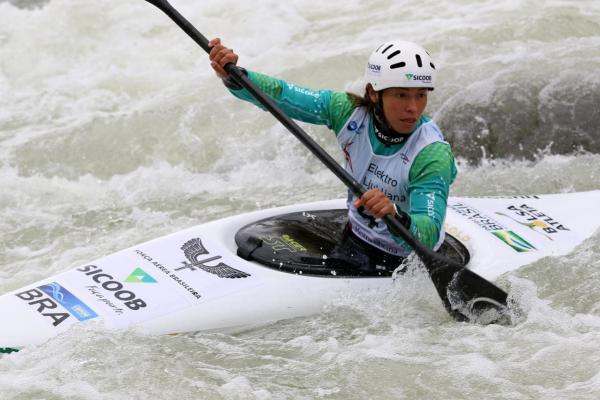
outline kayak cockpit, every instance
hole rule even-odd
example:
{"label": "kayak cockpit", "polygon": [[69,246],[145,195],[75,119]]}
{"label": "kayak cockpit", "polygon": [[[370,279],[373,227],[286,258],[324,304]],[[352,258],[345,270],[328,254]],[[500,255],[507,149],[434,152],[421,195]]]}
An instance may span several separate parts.
{"label": "kayak cockpit", "polygon": [[[298,274],[337,277],[379,276],[383,277],[390,276],[400,264],[399,257],[375,255],[371,247],[349,234],[347,226],[347,209],[342,209],[320,210],[296,212],[271,217],[254,222],[241,228],[235,235],[235,241],[238,247],[237,254],[243,258],[280,271]],[[467,248],[453,236],[446,234],[446,239],[438,251],[465,266],[470,258]]]}

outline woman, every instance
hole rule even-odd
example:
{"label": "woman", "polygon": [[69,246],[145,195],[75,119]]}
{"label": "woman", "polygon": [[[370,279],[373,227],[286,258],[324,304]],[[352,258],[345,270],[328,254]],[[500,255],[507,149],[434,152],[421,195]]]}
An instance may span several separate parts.
{"label": "woman", "polygon": [[[430,91],[434,89],[435,67],[428,53],[419,45],[403,41],[392,41],[379,46],[370,56],[365,72],[366,90],[363,98],[343,92],[328,90],[316,91],[250,71],[245,71],[252,82],[273,99],[276,104],[290,117],[305,122],[325,125],[335,132],[339,144],[346,158],[345,169],[368,190],[360,199],[349,193],[348,202],[349,228],[346,237],[352,246],[361,245],[369,256],[368,264],[373,268],[379,268],[383,265],[395,265],[412,250],[401,238],[391,234],[380,218],[388,214],[397,214],[401,221],[419,240],[430,248],[437,249],[444,240],[444,222],[450,185],[457,174],[452,152],[435,122],[423,115]],[[217,38],[210,41],[212,49],[210,53],[211,66],[235,96],[260,106],[249,93],[230,80],[224,66],[229,63],[237,64],[238,56]]]}

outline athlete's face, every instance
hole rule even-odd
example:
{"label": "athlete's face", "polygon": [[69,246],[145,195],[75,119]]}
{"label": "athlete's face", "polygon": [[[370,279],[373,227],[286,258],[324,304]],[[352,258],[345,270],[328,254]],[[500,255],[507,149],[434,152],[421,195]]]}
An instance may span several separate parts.
{"label": "athlete's face", "polygon": [[378,101],[378,96],[382,96],[383,107],[384,115],[388,124],[397,132],[402,133],[411,133],[415,128],[427,104],[428,89],[420,88],[389,88],[379,92],[371,92],[370,96],[372,101]]}

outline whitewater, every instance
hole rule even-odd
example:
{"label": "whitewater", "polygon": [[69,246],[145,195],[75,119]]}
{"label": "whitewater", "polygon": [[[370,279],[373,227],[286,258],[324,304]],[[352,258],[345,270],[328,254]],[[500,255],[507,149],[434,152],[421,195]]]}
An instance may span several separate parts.
{"label": "whitewater", "polygon": [[[0,3],[0,294],[145,241],[221,217],[269,207],[344,197],[344,186],[267,113],[233,98],[211,71],[206,54],[160,11],[143,0],[13,0]],[[480,326],[454,322],[445,312],[426,277],[416,276],[393,291],[342,296],[318,314],[236,332],[203,332],[170,336],[147,336],[131,331],[106,331],[99,323],[81,324],[46,343],[0,357],[0,399],[402,399],[598,399],[600,395],[600,239],[598,232],[568,255],[543,259],[502,276],[496,283],[516,294],[527,314],[516,326]],[[593,0],[403,1],[381,0],[281,1],[172,0],[172,4],[207,37],[218,37],[239,53],[241,66],[312,88],[362,92],[360,79],[369,53],[384,41],[397,38],[421,43],[437,62],[439,87],[431,94],[427,112],[439,123],[459,160],[459,175],[451,190],[452,196],[484,196],[573,192],[600,189],[600,2]],[[333,135],[325,127],[301,126],[338,161],[343,161]]]}

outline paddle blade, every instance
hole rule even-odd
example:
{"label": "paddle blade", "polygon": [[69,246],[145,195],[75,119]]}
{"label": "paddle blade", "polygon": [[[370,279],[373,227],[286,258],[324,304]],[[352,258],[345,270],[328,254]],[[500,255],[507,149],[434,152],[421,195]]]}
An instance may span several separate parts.
{"label": "paddle blade", "polygon": [[447,310],[456,320],[481,324],[510,324],[510,317],[507,305],[507,293],[475,273],[465,268],[458,268],[452,265],[444,264],[437,259],[435,268],[428,268],[430,276]]}

